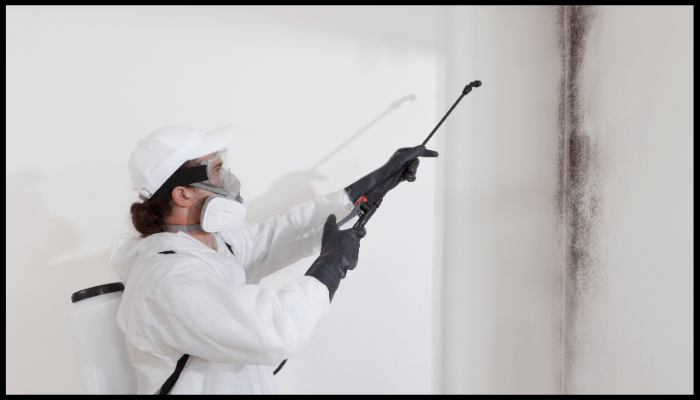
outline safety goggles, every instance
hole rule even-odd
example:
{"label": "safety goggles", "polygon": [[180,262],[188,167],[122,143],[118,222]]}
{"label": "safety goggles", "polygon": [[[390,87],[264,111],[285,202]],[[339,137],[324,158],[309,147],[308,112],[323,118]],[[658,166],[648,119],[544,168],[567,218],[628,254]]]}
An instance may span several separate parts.
{"label": "safety goggles", "polygon": [[206,170],[207,178],[206,183],[218,187],[223,188],[231,183],[232,175],[227,163],[227,148],[224,148],[207,158],[196,162],[196,166],[206,166]]}

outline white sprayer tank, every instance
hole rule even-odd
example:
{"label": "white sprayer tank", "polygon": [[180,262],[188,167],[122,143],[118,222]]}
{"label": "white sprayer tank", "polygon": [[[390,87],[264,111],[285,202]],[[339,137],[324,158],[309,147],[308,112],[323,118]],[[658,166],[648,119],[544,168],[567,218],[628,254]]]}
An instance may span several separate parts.
{"label": "white sprayer tank", "polygon": [[136,394],[136,382],[135,373],[127,355],[125,337],[116,322],[117,313],[121,300],[124,285],[120,282],[93,287],[79,291],[72,295],[72,300],[76,308],[70,312],[70,319],[83,394]]}

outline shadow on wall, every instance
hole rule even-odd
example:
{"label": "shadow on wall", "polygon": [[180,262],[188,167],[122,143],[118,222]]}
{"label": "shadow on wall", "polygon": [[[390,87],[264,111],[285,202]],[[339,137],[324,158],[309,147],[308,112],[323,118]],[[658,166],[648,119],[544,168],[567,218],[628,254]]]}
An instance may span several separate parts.
{"label": "shadow on wall", "polygon": [[7,298],[11,298],[19,294],[35,289],[35,280],[42,275],[45,266],[52,257],[75,249],[83,237],[75,225],[66,219],[54,217],[50,215],[39,191],[35,189],[37,185],[46,180],[48,174],[44,171],[36,170],[17,173],[6,177],[6,246],[12,250],[6,253],[7,266],[6,271]]}
{"label": "shadow on wall", "polygon": [[290,172],[275,181],[270,189],[250,202],[246,202],[247,212],[246,223],[258,223],[269,217],[282,214],[292,207],[307,201],[319,195],[315,190],[312,182],[322,180],[326,177],[315,170],[359,137],[375,124],[391,112],[399,108],[403,102],[415,100],[416,96],[412,94],[403,97],[391,103],[388,108],[373,119],[329,153],[323,157],[309,169]]}
{"label": "shadow on wall", "polygon": [[[53,393],[80,393],[79,381],[66,381],[67,376],[78,376],[68,314],[74,308],[69,298],[73,292],[91,286],[104,279],[105,269],[111,269],[108,252],[59,264],[50,264],[56,256],[75,250],[83,238],[83,234],[67,219],[50,215],[45,204],[45,200],[35,186],[46,180],[48,173],[37,170],[18,173],[6,177],[6,246],[10,249],[6,254],[6,359],[12,361],[12,368],[22,373],[14,375],[24,377],[7,383],[7,393],[13,393],[31,387],[41,390],[49,390]],[[50,360],[61,360],[62,371],[55,371],[56,363]],[[37,387],[37,379],[45,383]],[[54,300],[47,304],[46,298]],[[75,373],[65,373],[73,369]]]}

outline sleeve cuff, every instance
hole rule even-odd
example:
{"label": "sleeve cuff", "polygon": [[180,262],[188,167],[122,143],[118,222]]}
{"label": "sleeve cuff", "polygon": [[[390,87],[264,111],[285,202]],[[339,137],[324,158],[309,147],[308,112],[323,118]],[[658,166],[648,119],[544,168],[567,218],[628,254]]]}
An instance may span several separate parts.
{"label": "sleeve cuff", "polygon": [[354,204],[345,189],[342,189],[337,193],[337,197],[339,197],[339,201],[342,206],[349,212],[354,208]]}

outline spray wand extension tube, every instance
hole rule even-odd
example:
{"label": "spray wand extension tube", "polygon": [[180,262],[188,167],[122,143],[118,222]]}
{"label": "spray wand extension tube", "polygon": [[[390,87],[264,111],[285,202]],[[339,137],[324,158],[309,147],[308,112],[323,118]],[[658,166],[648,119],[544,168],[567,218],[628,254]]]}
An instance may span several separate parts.
{"label": "spray wand extension tube", "polygon": [[[355,216],[360,216],[360,217],[353,227],[355,228],[364,226],[372,216],[381,203],[386,193],[385,191],[377,201],[371,204],[368,204],[365,197],[363,196],[356,202],[355,207],[350,214],[338,223],[337,226],[339,227]],[[465,86],[460,96],[428,136],[422,144],[424,147],[433,135],[450,114],[460,101],[465,96],[473,89],[481,86],[481,81],[477,80]],[[403,171],[396,176],[390,179],[400,180]]]}
{"label": "spray wand extension tube", "polygon": [[422,144],[424,147],[433,135],[441,125],[464,96],[471,92],[472,88],[479,87],[481,86],[481,81],[477,80],[465,86],[460,96],[446,114],[440,121],[433,130],[428,136]]}

